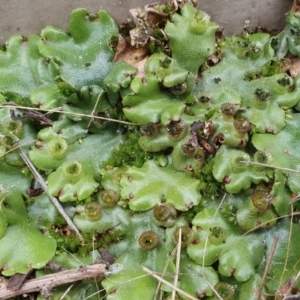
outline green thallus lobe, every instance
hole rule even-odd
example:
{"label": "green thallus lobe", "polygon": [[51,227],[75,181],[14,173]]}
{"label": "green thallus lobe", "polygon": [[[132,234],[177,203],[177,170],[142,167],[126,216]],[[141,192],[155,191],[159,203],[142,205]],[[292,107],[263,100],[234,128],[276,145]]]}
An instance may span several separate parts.
{"label": "green thallus lobe", "polygon": [[[42,124],[35,128],[29,121],[11,121],[10,111],[0,112],[1,152],[30,140],[38,140],[30,152],[30,158],[37,168],[46,172],[50,193],[66,204],[67,210],[74,204],[81,212],[73,217],[84,231],[88,231],[88,244],[93,233],[106,245],[123,268],[122,272],[113,274],[138,296],[140,292],[146,300],[153,299],[156,287],[148,277],[149,297],[133,279],[141,275],[135,273],[139,266],[149,264],[149,257],[155,257],[155,264],[151,263],[154,272],[162,272],[158,265],[165,265],[168,254],[179,240],[179,227],[181,234],[182,258],[192,260],[188,265],[209,269],[213,276],[212,285],[225,300],[236,297],[232,282],[239,281],[243,289],[264,267],[260,259],[270,251],[270,242],[263,244],[260,240],[271,240],[275,231],[285,230],[283,221],[277,222],[277,214],[290,214],[293,208],[284,203],[283,199],[289,199],[291,192],[300,193],[299,180],[288,172],[300,164],[300,159],[297,153],[299,137],[299,77],[287,76],[280,60],[289,53],[299,57],[299,49],[292,40],[298,33],[299,22],[297,14],[288,14],[286,29],[274,38],[265,33],[248,34],[242,37],[216,39],[217,24],[211,22],[206,14],[187,4],[174,12],[172,5],[164,22],[152,24],[156,36],[149,36],[152,51],[161,50],[146,58],[144,73],[138,74],[136,68],[122,61],[112,63],[118,31],[112,19],[103,10],[93,17],[81,8],[72,13],[69,33],[49,27],[43,30],[42,37],[34,36],[25,41],[17,37],[10,39],[5,49],[0,51],[0,72],[10,70],[0,83],[0,101],[6,101],[5,97],[47,108],[60,108],[68,114],[63,118],[52,115],[54,122],[37,132]],[[11,223],[28,212],[28,221],[32,215],[48,218],[37,203],[24,209],[20,196],[18,202],[1,202],[0,211],[1,217],[0,248],[11,244],[8,235],[29,234]],[[277,274],[286,276],[286,281],[293,277],[294,256],[299,233],[291,230],[290,261],[284,263],[285,255],[277,255],[276,271],[269,272],[266,282],[267,294],[274,294],[282,281]],[[20,165],[6,166],[14,157],[1,160],[0,171],[10,169],[3,177],[20,178]],[[120,121],[128,120],[141,126],[118,127],[110,122],[96,121],[96,116],[116,118]],[[112,300],[119,299],[119,287],[109,278],[102,282]],[[193,295],[206,295],[192,279],[184,284],[184,275],[180,274],[183,286]],[[222,205],[225,209],[222,214],[210,208],[219,206],[220,196],[224,191],[229,192]],[[138,265],[128,256],[143,252]],[[152,19],[138,18],[146,28]],[[123,300],[131,299],[132,293],[122,293]],[[98,142],[92,147],[86,146],[93,137]],[[20,61],[27,75],[20,77]],[[56,222],[54,217],[43,223],[52,225]],[[36,254],[32,251],[28,264],[35,260]],[[134,217],[147,221],[134,224]],[[71,237],[68,246],[75,251]],[[86,115],[95,116],[92,123]],[[123,135],[114,140],[117,131]],[[168,275],[174,271],[170,263]],[[244,236],[245,230],[253,233]],[[248,250],[256,248],[255,254]],[[132,268],[125,264],[129,260]],[[54,255],[49,252],[47,258]],[[15,266],[16,257],[12,257]]]}

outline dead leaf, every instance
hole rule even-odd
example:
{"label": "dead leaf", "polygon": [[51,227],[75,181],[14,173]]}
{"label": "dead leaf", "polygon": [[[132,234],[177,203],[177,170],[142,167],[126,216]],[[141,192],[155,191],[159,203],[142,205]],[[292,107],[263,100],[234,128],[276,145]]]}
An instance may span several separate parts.
{"label": "dead leaf", "polygon": [[115,261],[115,260],[108,251],[108,250],[104,248],[100,248],[97,250],[101,253],[102,259],[106,264],[108,267],[114,263]]}
{"label": "dead leaf", "polygon": [[300,0],[294,0],[291,10],[291,11],[296,12],[300,12]]}
{"label": "dead leaf", "polygon": [[292,60],[291,58],[291,63],[289,67],[289,72],[291,76],[291,77],[295,78],[299,73],[300,75],[300,59],[298,58],[293,58]]}
{"label": "dead leaf", "polygon": [[135,47],[131,45],[130,39],[129,37],[125,38],[120,35],[119,35],[118,39],[118,43],[113,61],[117,61],[122,60],[131,65],[135,66],[136,63],[144,59],[148,54],[146,47]]}
{"label": "dead leaf", "polygon": [[116,50],[115,56],[113,60],[114,62],[117,61],[121,60],[137,68],[137,74],[138,78],[143,76],[145,72],[144,70],[144,66],[147,60],[148,56],[148,50],[144,47],[141,46],[137,47],[132,46],[130,42],[130,38],[129,37],[125,38],[120,35],[119,34],[119,39],[118,44]]}
{"label": "dead leaf", "polygon": [[10,277],[7,284],[7,289],[14,291],[15,291],[19,290],[24,283],[25,281],[31,274],[33,270],[34,269],[30,269],[26,274],[21,274],[17,273]]}

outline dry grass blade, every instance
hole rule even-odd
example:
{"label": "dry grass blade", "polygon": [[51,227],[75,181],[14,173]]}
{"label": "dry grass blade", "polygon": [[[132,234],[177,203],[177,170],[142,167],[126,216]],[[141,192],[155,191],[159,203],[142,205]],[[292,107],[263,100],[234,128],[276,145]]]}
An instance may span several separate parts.
{"label": "dry grass blade", "polygon": [[58,108],[54,109],[46,109],[31,107],[26,107],[17,105],[7,104],[5,105],[0,105],[0,108],[9,108],[25,110],[36,111],[41,111],[51,113],[58,113],[68,115],[83,117],[88,117],[90,118],[104,120],[113,122],[120,123],[128,125],[139,125],[128,121],[124,121],[110,118],[102,117],[98,116],[72,112],[64,111]]}
{"label": "dry grass blade", "polygon": [[215,286],[212,286],[208,279],[204,276],[204,274],[201,275],[201,276],[206,282],[210,288],[211,288],[215,295],[217,299],[222,300],[223,300],[223,299],[214,287]]}
{"label": "dry grass blade", "polygon": [[157,274],[145,267],[142,267],[143,271],[150,275],[159,281],[170,287],[181,294],[185,297],[191,300],[198,300],[198,299],[190,295],[179,288],[175,286],[159,276]]}
{"label": "dry grass blade", "polygon": [[0,158],[4,156],[9,153],[19,149],[24,146],[32,144],[36,142],[38,140],[31,140],[31,141],[21,144],[19,144],[16,146],[8,150],[2,154],[1,153]]}
{"label": "dry grass blade", "polygon": [[[217,215],[217,214],[222,206],[222,205],[224,202],[227,196],[227,194],[225,193],[222,198],[215,212],[213,218],[210,220],[211,222],[212,225],[213,223],[214,222]],[[205,240],[204,249],[204,253],[202,261],[202,266],[205,266],[205,258],[207,249],[208,241],[208,235]]]}
{"label": "dry grass blade", "polygon": [[[292,234],[293,219],[294,215],[293,211],[293,207],[291,205],[292,212],[290,220],[290,229],[288,239],[288,243],[286,249],[287,249],[286,254],[284,265],[283,271],[281,275],[280,282],[278,288],[279,292],[282,285],[284,274],[285,270],[287,270],[287,266],[289,258],[291,244]],[[275,299],[278,299],[277,295],[278,296],[280,296],[278,292],[277,292]],[[287,292],[284,293],[287,294]]]}
{"label": "dry grass blade", "polygon": [[41,185],[44,190],[47,194],[57,209],[62,216],[73,231],[74,231],[81,241],[85,240],[73,222],[65,212],[63,208],[57,199],[48,193],[47,185],[46,183],[40,174],[34,166],[21,147],[21,154],[20,154],[25,163],[31,171],[36,179]]}
{"label": "dry grass blade", "polygon": [[[97,98],[96,102],[92,111],[91,115],[94,116],[96,109],[97,106],[99,102],[101,95],[102,97],[103,91],[103,89],[99,94]],[[90,120],[87,127],[86,131],[88,131],[89,128],[92,123],[92,122],[94,118],[90,118]]]}
{"label": "dry grass blade", "polygon": [[[175,270],[174,281],[173,283],[176,288],[178,284],[179,273],[180,263],[181,250],[182,236],[182,229],[183,228],[179,227],[179,231],[178,242],[176,248],[177,246],[176,259],[176,265]],[[171,299],[174,300],[175,300],[176,295],[176,291],[174,288],[172,291],[172,295]]]}
{"label": "dry grass blade", "polygon": [[296,196],[291,199],[289,204],[291,204],[300,200],[300,194],[297,194]]}
{"label": "dry grass blade", "polygon": [[276,218],[269,219],[268,221],[263,222],[249,230],[243,233],[240,237],[236,239],[232,242],[227,245],[229,246],[224,247],[220,255],[225,252],[229,250],[231,248],[229,247],[234,247],[235,244],[240,241],[243,237],[252,232],[253,232],[258,229],[272,221],[277,220],[277,221],[282,219],[291,217],[300,216],[300,212],[293,212],[290,214],[288,214],[276,217]]}
{"label": "dry grass blade", "polygon": [[19,295],[26,294],[34,292],[41,292],[44,296],[48,295],[51,296],[51,289],[54,287],[73,282],[91,278],[100,277],[98,276],[104,277],[106,274],[106,264],[96,264],[89,266],[83,266],[76,269],[67,270],[33,279],[29,280],[23,284],[20,289],[16,291],[10,290],[5,286],[0,286],[0,299],[2,300],[11,299]]}
{"label": "dry grass blade", "polygon": [[[177,248],[175,247],[172,251],[168,258],[167,259],[163,270],[161,274],[161,277],[164,278],[166,274],[167,269],[170,263],[173,259],[173,258],[175,255]],[[160,299],[158,298],[159,296],[160,291],[161,293],[161,288],[162,282],[159,282],[157,288],[154,298],[154,300]]]}
{"label": "dry grass blade", "polygon": [[[212,290],[217,298],[220,300],[222,300],[222,298],[216,290],[210,283],[206,278],[204,275],[205,258],[207,249],[208,241],[208,235],[205,240],[204,249],[204,253],[202,263],[203,268],[202,270],[202,274],[201,276],[206,282]],[[217,214],[221,208],[227,196],[227,193],[225,193],[222,198],[216,210],[212,219],[211,220],[211,225],[214,222],[217,215]]]}
{"label": "dry grass blade", "polygon": [[300,174],[300,170],[296,170],[288,168],[278,167],[280,166],[275,166],[263,163],[247,161],[248,162],[244,161],[239,161],[239,164],[242,165],[252,165],[265,167],[274,169],[288,172]]}
{"label": "dry grass blade", "polygon": [[299,271],[295,278],[289,283],[289,286],[287,290],[286,291],[286,295],[283,300],[300,300],[300,296],[299,294],[295,295],[290,295],[291,291],[293,288],[295,284],[298,280],[300,277],[300,271]]}
{"label": "dry grass blade", "polygon": [[280,236],[276,235],[272,246],[270,254],[266,263],[266,264],[262,278],[259,288],[258,288],[255,300],[259,300],[261,299],[261,295],[263,287],[265,283],[269,270],[277,245],[279,237]]}
{"label": "dry grass blade", "polygon": [[59,299],[59,300],[63,300],[67,295],[70,290],[71,290],[74,285],[74,284],[75,283],[71,284]]}

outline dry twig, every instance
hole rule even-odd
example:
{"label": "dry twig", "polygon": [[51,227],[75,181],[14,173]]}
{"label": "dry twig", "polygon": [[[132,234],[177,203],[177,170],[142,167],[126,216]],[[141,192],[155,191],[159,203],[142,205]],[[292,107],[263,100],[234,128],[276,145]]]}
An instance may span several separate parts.
{"label": "dry twig", "polygon": [[[181,248],[182,238],[182,229],[183,228],[179,227],[179,233],[177,246],[176,261],[176,266],[174,278],[174,282],[173,283],[176,288],[178,284],[179,273],[180,263]],[[174,288],[172,291],[172,295],[171,299],[174,300],[175,300],[176,295],[176,291]]]}
{"label": "dry twig", "polygon": [[239,164],[242,165],[249,165],[260,166],[282,171],[294,173],[300,174],[300,170],[296,170],[288,168],[287,168],[276,166],[271,165],[263,163],[248,161],[239,161]]}
{"label": "dry twig", "polygon": [[34,292],[40,292],[46,298],[51,296],[51,289],[56,286],[96,277],[104,277],[106,274],[106,264],[96,264],[94,265],[86,266],[82,266],[76,269],[67,270],[33,279],[29,280],[22,285],[20,289],[16,291],[8,289],[6,285],[0,286],[0,300],[10,299],[20,295],[26,294]]}
{"label": "dry twig", "polygon": [[54,109],[47,109],[32,107],[19,106],[14,104],[9,103],[9,104],[0,105],[0,108],[5,108],[20,109],[26,111],[26,110],[33,111],[38,111],[36,112],[42,111],[44,112],[45,111],[49,113],[56,113],[68,115],[83,117],[87,117],[95,119],[105,120],[107,121],[125,124],[130,125],[139,125],[132,122],[115,119],[104,117],[94,115],[90,115],[82,113],[78,113],[74,112],[64,111],[58,108]]}
{"label": "dry twig", "polygon": [[[172,251],[168,258],[167,259],[163,270],[161,274],[161,276],[163,279],[166,275],[167,269],[169,265],[176,253],[177,247],[175,247]],[[155,294],[154,299],[155,300],[161,299],[161,296],[159,299],[159,293],[161,292],[161,288],[162,282],[160,281],[157,286],[157,289]],[[168,274],[169,276],[169,273]]]}
{"label": "dry twig", "polygon": [[[291,292],[295,284],[296,284],[300,277],[300,271],[299,271],[295,278],[288,283],[290,283],[287,290],[286,291],[286,295],[284,296],[284,300],[288,300],[295,299],[300,300],[300,296],[299,294],[295,295],[290,295]],[[297,297],[299,298],[296,298]]]}
{"label": "dry twig", "polygon": [[261,297],[262,290],[264,286],[269,270],[277,245],[279,237],[280,236],[276,235],[272,246],[270,254],[266,263],[265,269],[264,271],[260,285],[257,291],[256,298],[254,299],[258,300],[262,298]]}
{"label": "dry twig", "polygon": [[55,206],[66,221],[70,228],[74,231],[81,241],[85,240],[73,222],[65,212],[59,201],[56,198],[49,194],[47,187],[47,185],[42,177],[25,153],[21,147],[21,154],[20,154],[25,163],[31,171],[32,172],[34,176],[41,185],[44,190],[47,194]]}
{"label": "dry twig", "polygon": [[[95,114],[95,112],[100,99],[103,93],[103,89],[99,94],[96,100],[96,102],[92,111],[91,114],[93,117]],[[89,128],[93,121],[93,118],[90,118],[90,120],[86,129],[87,132]]]}
{"label": "dry twig", "polygon": [[163,283],[168,286],[169,286],[181,294],[185,297],[191,300],[198,300],[198,299],[190,295],[179,288],[175,286],[159,276],[154,272],[145,267],[142,267],[143,271],[150,275],[159,281]]}

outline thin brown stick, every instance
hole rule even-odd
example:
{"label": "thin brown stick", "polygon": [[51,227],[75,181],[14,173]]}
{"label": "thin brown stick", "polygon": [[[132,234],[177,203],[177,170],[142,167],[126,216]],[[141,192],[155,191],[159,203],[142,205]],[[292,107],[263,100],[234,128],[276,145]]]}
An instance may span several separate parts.
{"label": "thin brown stick", "polygon": [[[96,100],[96,102],[93,109],[91,113],[92,117],[94,115],[98,104],[101,96],[102,96],[103,92],[103,89],[99,94]],[[89,128],[92,123],[93,119],[94,118],[90,118],[90,120],[86,129],[87,132]]]}
{"label": "thin brown stick", "polygon": [[272,246],[270,254],[266,263],[266,264],[262,278],[259,288],[258,288],[255,300],[259,300],[261,299],[261,295],[263,287],[265,283],[272,260],[276,249],[279,237],[280,236],[276,235]]}
{"label": "thin brown stick", "polygon": [[22,144],[19,144],[8,150],[2,154],[1,153],[0,158],[4,156],[9,153],[19,149],[24,146],[32,144],[38,140],[32,140],[27,142],[26,142]]}
{"label": "thin brown stick", "polygon": [[68,115],[78,116],[83,117],[87,117],[109,121],[119,123],[130,125],[139,125],[137,124],[132,122],[119,120],[115,119],[108,118],[104,117],[89,115],[81,113],[70,112],[68,111],[63,111],[60,109],[46,109],[31,107],[20,106],[18,105],[6,104],[4,105],[0,105],[0,108],[11,108],[24,110],[39,111],[45,111],[51,113],[58,113]]}
{"label": "thin brown stick", "polygon": [[[181,250],[182,236],[182,229],[183,228],[179,227],[179,233],[177,247],[176,257],[176,261],[175,272],[174,279],[173,283],[176,288],[178,284],[179,273],[180,263]],[[174,288],[172,291],[172,295],[171,300],[175,300],[176,295],[176,291]]]}
{"label": "thin brown stick", "polygon": [[[161,277],[164,278],[166,274],[167,269],[170,263],[173,259],[173,258],[175,255],[177,248],[176,246],[172,251],[168,258],[167,258],[163,271],[162,269]],[[161,288],[162,282],[159,282],[157,286],[156,292],[154,298],[154,300],[162,299],[160,298],[162,297],[158,298],[159,296],[160,291],[161,293]]]}
{"label": "thin brown stick", "polygon": [[60,298],[59,300],[63,300],[71,289],[72,289],[75,283],[74,283],[70,285]]}
{"label": "thin brown stick", "polygon": [[260,166],[269,168],[283,171],[295,173],[300,174],[300,170],[296,170],[288,168],[287,168],[276,166],[271,165],[263,163],[247,161],[239,161],[239,164],[242,165],[249,165]]}
{"label": "thin brown stick", "polygon": [[0,286],[0,300],[10,299],[15,297],[19,295],[26,294],[34,292],[40,292],[44,295],[48,295],[51,296],[51,290],[53,287],[61,285],[91,278],[100,277],[104,277],[106,274],[106,264],[96,264],[94,265],[86,266],[82,266],[78,268],[64,271],[56,273],[29,280],[23,284],[23,285],[20,289],[16,291],[10,290],[5,286]]}
{"label": "thin brown stick", "polygon": [[47,194],[59,212],[73,231],[74,231],[81,241],[85,240],[73,222],[70,218],[65,212],[62,206],[58,200],[48,192],[47,184],[46,183],[40,174],[34,166],[23,150],[24,149],[20,148],[21,152],[20,154],[25,163],[29,169],[30,169],[34,176],[41,185],[44,190]]}
{"label": "thin brown stick", "polygon": [[203,278],[206,282],[210,288],[211,288],[217,299],[222,300],[223,300],[223,299],[216,289],[215,288],[209,281],[203,274],[202,276]]}
{"label": "thin brown stick", "polygon": [[[289,295],[295,284],[298,280],[300,277],[300,271],[299,271],[295,278],[291,281],[289,286],[286,292],[286,294],[283,300],[288,300],[293,299],[289,297],[294,295]],[[299,293],[298,296],[299,298]]]}
{"label": "thin brown stick", "polygon": [[172,284],[167,281],[159,276],[154,272],[145,267],[142,267],[143,271],[150,275],[159,281],[172,288],[187,298],[191,300],[197,300],[199,299],[195,298],[189,294],[177,287],[176,287]]}
{"label": "thin brown stick", "polygon": [[[283,271],[281,275],[280,280],[278,287],[279,290],[282,285],[284,274],[287,269],[287,264],[288,264],[290,248],[292,236],[293,220],[293,206],[291,206],[292,212],[290,220],[290,228],[288,238],[288,243],[286,249],[287,249],[285,259]],[[276,300],[277,298],[277,294],[275,298]]]}

